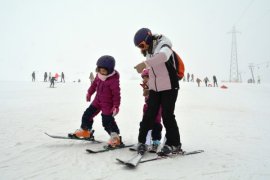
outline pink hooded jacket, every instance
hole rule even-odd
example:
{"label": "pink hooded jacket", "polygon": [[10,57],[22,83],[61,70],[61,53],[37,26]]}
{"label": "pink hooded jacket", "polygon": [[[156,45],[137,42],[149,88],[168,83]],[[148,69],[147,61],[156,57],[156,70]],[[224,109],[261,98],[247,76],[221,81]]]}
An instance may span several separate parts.
{"label": "pink hooded jacket", "polygon": [[97,75],[94,80],[92,84],[88,90],[88,94],[92,96],[96,91],[96,95],[92,103],[93,106],[102,111],[102,114],[107,115],[111,115],[112,113],[112,108],[114,107],[118,107],[119,109],[121,99],[120,90],[120,77],[119,72],[115,71],[104,80],[101,80]]}

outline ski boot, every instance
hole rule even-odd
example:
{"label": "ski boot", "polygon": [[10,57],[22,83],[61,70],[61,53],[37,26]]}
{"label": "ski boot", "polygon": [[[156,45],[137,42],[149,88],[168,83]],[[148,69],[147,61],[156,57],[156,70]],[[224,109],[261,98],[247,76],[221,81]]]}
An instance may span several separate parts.
{"label": "ski boot", "polygon": [[172,154],[179,154],[183,153],[183,150],[181,149],[181,145],[177,146],[174,146],[164,145],[161,150],[161,151],[157,153],[159,156],[166,156]]}
{"label": "ski boot", "polygon": [[151,147],[149,151],[149,152],[154,153],[156,153],[159,145],[160,145],[160,141],[158,140],[153,140],[152,143]]}
{"label": "ski boot", "polygon": [[83,129],[78,129],[73,133],[68,134],[69,137],[74,138],[86,139],[90,139],[94,140],[94,135],[93,137],[94,130],[90,130],[86,129],[87,130]]}
{"label": "ski boot", "polygon": [[137,149],[138,154],[139,154],[143,155],[148,149],[147,144],[139,143],[138,142]]}
{"label": "ski boot", "polygon": [[117,147],[124,145],[122,142],[122,140],[121,136],[120,136],[115,132],[111,132],[111,136],[108,143],[108,147],[114,148]]}

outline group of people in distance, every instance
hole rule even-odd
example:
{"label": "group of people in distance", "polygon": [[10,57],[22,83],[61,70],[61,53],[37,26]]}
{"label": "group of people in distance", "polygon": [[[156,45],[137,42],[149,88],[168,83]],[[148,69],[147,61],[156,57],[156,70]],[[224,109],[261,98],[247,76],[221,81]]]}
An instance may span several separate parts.
{"label": "group of people in distance", "polygon": [[[206,87],[213,87],[211,86],[216,87],[218,87],[217,79],[215,75],[213,75],[213,85],[209,83],[211,81],[207,78],[209,77],[205,77],[203,80],[205,84]],[[202,80],[198,78],[197,77],[196,82],[198,86],[199,88],[200,86],[200,82],[201,84]]]}
{"label": "group of people in distance", "polygon": [[[59,76],[58,72],[57,74],[56,72],[55,76],[52,76],[50,71],[49,76],[47,72],[45,72],[44,75],[44,82],[45,82],[49,81],[50,83],[50,87],[54,87],[55,83],[55,80],[56,82]],[[61,81],[59,81],[65,83],[65,76],[63,72],[62,71],[60,78],[61,76]],[[34,70],[32,73],[32,82],[35,82],[36,76],[36,74]]]}
{"label": "group of people in distance", "polygon": [[[194,82],[194,74],[191,74],[191,76],[188,72],[187,75],[187,76],[183,78],[184,83],[185,81],[190,82]],[[212,84],[209,84],[210,80],[209,81],[208,77],[205,77],[203,80],[203,83],[204,81],[206,87],[212,87]],[[218,87],[217,79],[215,75],[213,75],[213,85],[214,87]],[[196,82],[198,86],[199,88],[200,86],[200,84],[202,81],[200,78],[196,78]]]}
{"label": "group of people in distance", "polygon": [[[162,122],[166,130],[165,137],[165,143],[161,150],[165,154],[176,153],[183,152],[181,143],[179,130],[174,112],[179,90],[179,80],[173,63],[170,63],[173,57],[172,44],[170,40],[165,35],[152,34],[151,30],[147,28],[141,28],[136,33],[134,37],[134,43],[137,48],[139,48],[145,59],[134,67],[137,72],[141,74],[142,80],[143,94],[145,97],[145,103],[143,109],[143,114],[139,129],[138,142],[135,149],[141,154],[148,150],[149,147],[146,143],[147,135],[150,130],[152,130],[152,144],[150,145],[154,150],[159,146],[161,138]],[[90,138],[94,135],[92,129],[94,121],[94,117],[101,112],[102,122],[103,127],[110,137],[108,142],[108,146],[115,147],[119,146],[123,143],[120,135],[120,131],[115,119],[116,116],[119,112],[121,100],[119,73],[115,68],[115,60],[113,56],[109,55],[104,55],[99,58],[96,63],[96,76],[92,78],[92,82],[87,92],[86,101],[91,102],[90,106],[85,110],[82,116],[80,128],[74,132],[69,134],[79,138]],[[95,92],[95,98],[93,96]]]}

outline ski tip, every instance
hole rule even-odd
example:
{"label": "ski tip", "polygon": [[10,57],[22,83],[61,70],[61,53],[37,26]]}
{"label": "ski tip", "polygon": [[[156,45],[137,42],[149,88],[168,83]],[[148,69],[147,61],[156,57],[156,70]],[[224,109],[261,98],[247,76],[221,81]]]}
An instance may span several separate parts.
{"label": "ski tip", "polygon": [[52,136],[50,135],[46,132],[43,133],[47,135],[48,136]]}
{"label": "ski tip", "polygon": [[183,155],[187,155],[196,154],[204,152],[204,150],[196,150],[194,151],[183,151]]}
{"label": "ski tip", "polygon": [[116,158],[117,162],[118,162],[122,164],[126,164],[125,163],[123,160]]}
{"label": "ski tip", "polygon": [[125,163],[125,165],[129,168],[135,168],[136,166],[136,165],[129,163]]}
{"label": "ski tip", "polygon": [[115,159],[119,162],[118,163],[125,165],[127,166],[125,167],[131,168],[135,168],[136,166],[134,164],[130,163],[127,162],[117,158]]}
{"label": "ski tip", "polygon": [[95,152],[96,154],[96,152],[90,149],[86,149],[86,152],[94,154]]}
{"label": "ski tip", "polygon": [[204,150],[197,150],[195,151],[194,152],[200,153],[204,152]]}

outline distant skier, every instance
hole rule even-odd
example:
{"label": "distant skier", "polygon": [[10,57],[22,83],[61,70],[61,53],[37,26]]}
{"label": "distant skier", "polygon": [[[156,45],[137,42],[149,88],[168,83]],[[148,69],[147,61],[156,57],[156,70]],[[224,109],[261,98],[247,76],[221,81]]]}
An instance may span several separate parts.
{"label": "distant skier", "polygon": [[205,86],[208,87],[208,83],[209,81],[208,77],[205,77],[204,80]]}
{"label": "distant skier", "polygon": [[91,84],[92,84],[94,80],[94,76],[92,72],[91,72],[89,77]]}
{"label": "distant skier", "polygon": [[61,82],[64,82],[65,84],[65,76],[63,72],[61,74]]}
{"label": "distant skier", "polygon": [[47,82],[47,79],[48,75],[46,71],[44,74],[44,82]]}
{"label": "distant skier", "polygon": [[261,80],[260,81],[260,76],[258,76],[257,83],[260,84]]}
{"label": "distant skier", "polygon": [[73,134],[69,135],[75,136],[79,138],[90,138],[93,134],[92,135],[93,118],[101,111],[102,120],[102,124],[105,130],[110,136],[109,140],[108,145],[112,147],[117,147],[122,143],[119,134],[120,132],[114,117],[118,114],[119,110],[120,102],[121,98],[120,93],[120,80],[119,73],[114,69],[115,65],[115,60],[112,56],[106,55],[99,58],[96,64],[97,66],[97,75],[95,78],[88,91],[86,98],[89,103],[92,95],[96,92],[95,98],[90,105],[83,114],[81,122],[81,129],[76,130]]}
{"label": "distant skier", "polygon": [[200,86],[201,81],[202,83],[201,79],[197,78],[196,81],[198,85],[199,88]]}
{"label": "distant skier", "polygon": [[188,72],[187,74],[187,82],[189,82],[190,78],[190,74]]}
{"label": "distant skier", "polygon": [[189,81],[194,82],[194,74],[191,74],[191,80]]}
{"label": "distant skier", "polygon": [[56,79],[55,77],[51,77],[50,82],[51,83],[50,86],[52,88],[54,88],[55,83]]}
{"label": "distant skier", "polygon": [[[160,105],[160,107],[158,113],[156,116],[155,123],[152,130],[151,135],[152,135],[152,139],[151,150],[153,151],[157,151],[159,144],[160,146],[160,141],[162,137],[161,133],[163,126],[162,128],[161,120],[161,116],[162,110]],[[145,113],[147,111],[148,107],[149,93],[148,81],[149,79],[149,69],[144,69],[142,73],[141,74],[141,78],[142,76],[143,80],[142,84],[140,84],[143,88],[143,95],[145,98],[145,103],[143,107],[143,113]],[[148,138],[146,139],[151,139],[149,138]]]}
{"label": "distant skier", "polygon": [[51,72],[49,72],[49,82],[51,82]]}
{"label": "distant skier", "polygon": [[186,77],[184,75],[183,80],[184,83],[186,81]]}
{"label": "distant skier", "polygon": [[35,71],[33,71],[32,76],[32,82],[35,82]]}
{"label": "distant skier", "polygon": [[214,87],[217,86],[218,88],[217,79],[215,75],[213,77],[213,81]]}

